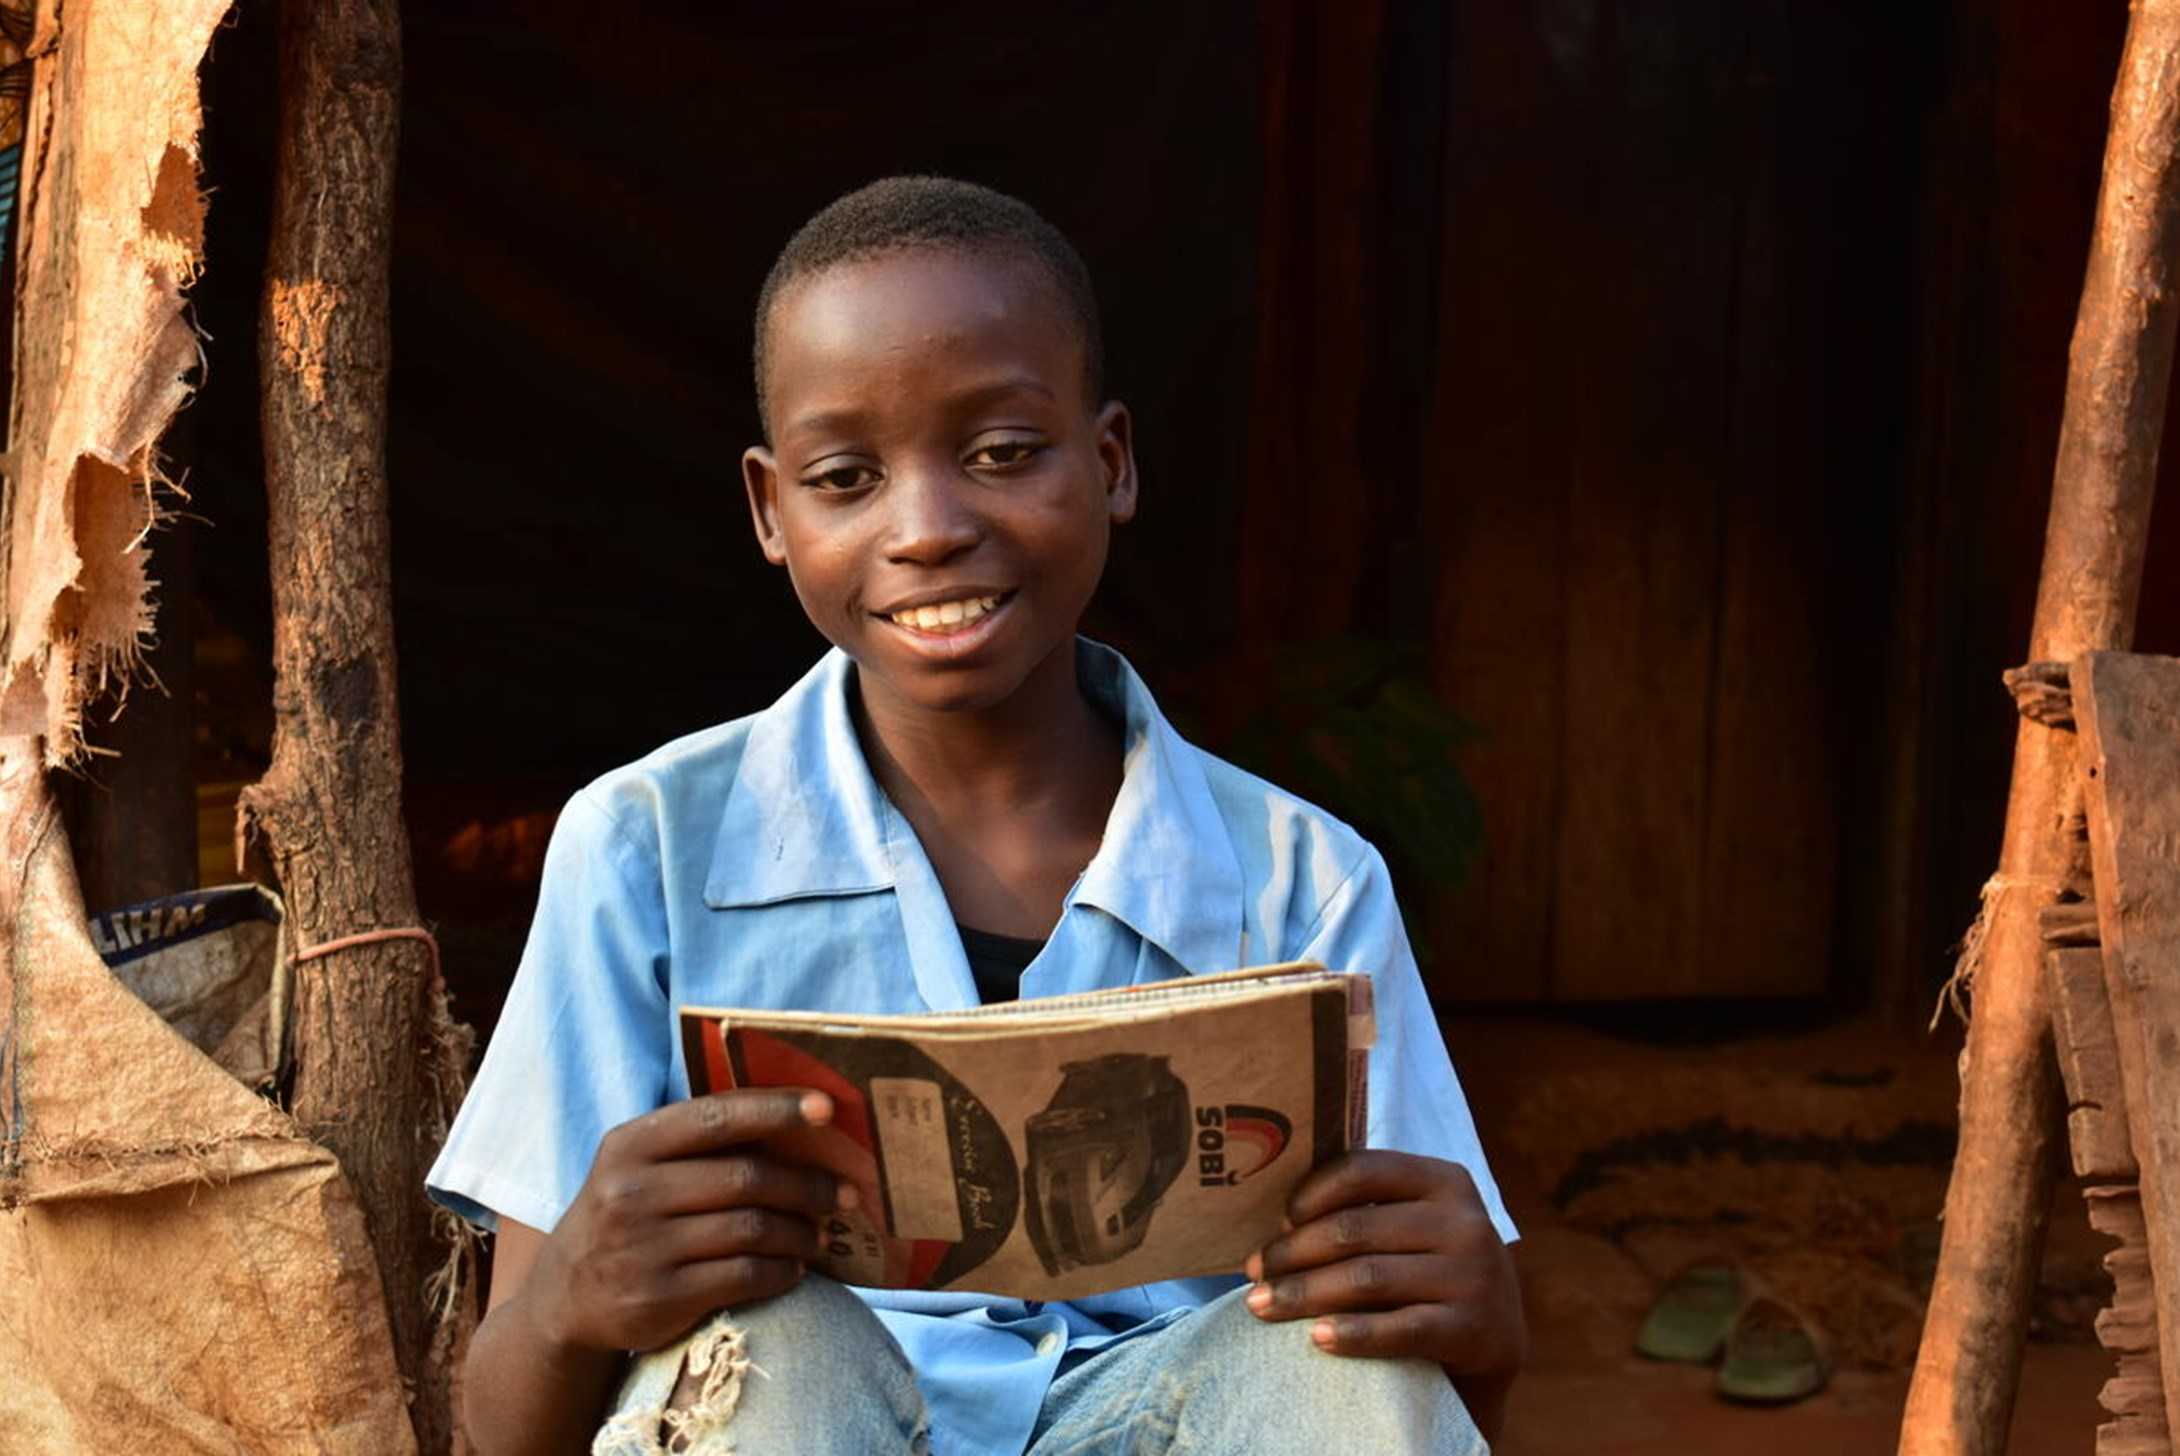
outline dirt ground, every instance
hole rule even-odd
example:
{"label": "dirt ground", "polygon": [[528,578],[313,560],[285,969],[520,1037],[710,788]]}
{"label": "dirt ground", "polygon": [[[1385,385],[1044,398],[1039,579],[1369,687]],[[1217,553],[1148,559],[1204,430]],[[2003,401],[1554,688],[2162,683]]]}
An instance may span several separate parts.
{"label": "dirt ground", "polygon": [[[1517,1248],[1533,1338],[1532,1362],[1514,1394],[1500,1456],[1692,1456],[1760,1451],[1766,1456],[1893,1452],[1897,1441],[1950,1160],[1958,1030],[1890,1032],[1864,1021],[1780,1031],[1793,1018],[1684,1010],[1567,1020],[1471,1011],[1447,1017],[1447,1035],[1523,1242]],[[1635,1333],[1662,1280],[1691,1259],[1715,1255],[1737,1259],[1806,1312],[1831,1345],[1835,1370],[1823,1391],[1793,1406],[1734,1406],[1716,1396],[1713,1369],[1648,1361],[1633,1352]],[[2109,1289],[2098,1262],[2106,1242],[2088,1229],[2073,1185],[2058,1188],[2009,1449],[2018,1456],[2086,1456],[2094,1450],[2098,1390],[2112,1368],[2089,1328]]]}

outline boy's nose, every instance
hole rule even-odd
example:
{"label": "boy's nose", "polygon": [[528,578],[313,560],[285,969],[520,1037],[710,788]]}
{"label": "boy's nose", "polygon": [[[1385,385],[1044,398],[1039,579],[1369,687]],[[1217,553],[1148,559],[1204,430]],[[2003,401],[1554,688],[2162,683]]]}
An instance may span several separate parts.
{"label": "boy's nose", "polygon": [[891,522],[887,553],[891,559],[925,565],[939,564],[976,544],[982,534],[981,521],[967,493],[973,486],[950,477],[950,472],[938,468],[898,472],[890,485]]}

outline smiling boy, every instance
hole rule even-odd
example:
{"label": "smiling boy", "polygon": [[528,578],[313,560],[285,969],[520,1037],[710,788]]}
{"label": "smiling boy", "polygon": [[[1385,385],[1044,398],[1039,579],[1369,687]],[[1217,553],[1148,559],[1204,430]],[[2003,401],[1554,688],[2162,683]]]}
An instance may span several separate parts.
{"label": "smiling boy", "polygon": [[[834,651],[770,710],[678,741],[583,790],[557,828],[531,938],[497,1035],[431,1181],[436,1197],[499,1231],[491,1303],[467,1363],[466,1420],[478,1451],[557,1451],[608,1450],[656,1450],[663,1406],[696,1407],[736,1452],[867,1452],[1482,1450],[1526,1343],[1500,1206],[1416,973],[1381,859],[1344,825],[1180,741],[1126,663],[1075,634],[1102,571],[1111,527],[1133,516],[1138,485],[1127,409],[1103,397],[1095,299],[1073,249],[1021,202],[957,181],[897,177],[842,198],[803,227],[775,265],[758,304],[757,382],[768,441],[742,462],[756,535]],[[682,1003],[903,1013],[1114,986],[1300,957],[1374,973],[1380,1020],[1368,1149],[1317,1170],[1294,1195],[1288,1232],[1230,1277],[1176,1281],[1068,1303],[846,1289],[805,1271],[823,1217],[854,1195],[828,1175],[768,1153],[766,1142],[832,1113],[822,1095],[751,1090],[689,1100],[673,1013]],[[720,1350],[733,1378],[705,1400],[696,1363]]]}

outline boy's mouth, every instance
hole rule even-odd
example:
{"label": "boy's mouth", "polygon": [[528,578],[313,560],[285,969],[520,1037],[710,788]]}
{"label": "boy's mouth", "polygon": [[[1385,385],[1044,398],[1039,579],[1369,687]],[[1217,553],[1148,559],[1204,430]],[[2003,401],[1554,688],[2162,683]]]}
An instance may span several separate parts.
{"label": "boy's mouth", "polygon": [[902,627],[927,634],[948,635],[965,630],[996,608],[1004,598],[1004,594],[958,599],[903,609],[887,614],[889,620]]}

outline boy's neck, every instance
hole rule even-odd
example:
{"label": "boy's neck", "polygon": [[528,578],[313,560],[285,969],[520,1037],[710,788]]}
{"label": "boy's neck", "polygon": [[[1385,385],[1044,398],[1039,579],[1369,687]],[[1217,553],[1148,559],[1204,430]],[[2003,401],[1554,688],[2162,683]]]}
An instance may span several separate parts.
{"label": "boy's neck", "polygon": [[[1003,813],[1011,803],[1079,797],[1087,786],[1109,778],[1118,791],[1121,732],[1086,698],[1070,671],[987,709],[938,713],[876,710],[858,690],[852,704],[859,737],[881,787],[898,799],[900,788],[933,802],[943,813]],[[1102,795],[1108,809],[1112,794]]]}
{"label": "boy's neck", "polygon": [[1097,848],[1123,776],[1122,730],[1084,697],[1069,661],[1065,674],[1052,674],[990,709],[949,713],[877,712],[859,691],[854,701],[857,727],[873,776],[915,831],[959,921],[985,931],[1043,939],[1057,920],[1068,889]]}

